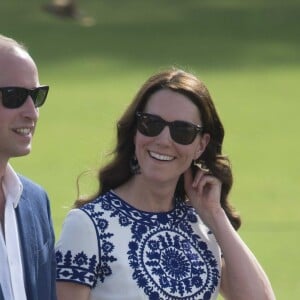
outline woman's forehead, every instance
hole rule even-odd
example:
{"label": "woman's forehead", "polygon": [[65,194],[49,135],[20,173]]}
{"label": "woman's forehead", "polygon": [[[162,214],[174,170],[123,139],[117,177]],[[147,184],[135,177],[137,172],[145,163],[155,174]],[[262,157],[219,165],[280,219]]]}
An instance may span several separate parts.
{"label": "woman's forehead", "polygon": [[164,118],[172,120],[176,119],[181,120],[188,120],[196,122],[200,122],[200,113],[198,107],[193,103],[191,99],[184,95],[178,92],[167,89],[163,89],[156,92],[150,96],[144,109],[145,112],[152,113],[160,116]]}

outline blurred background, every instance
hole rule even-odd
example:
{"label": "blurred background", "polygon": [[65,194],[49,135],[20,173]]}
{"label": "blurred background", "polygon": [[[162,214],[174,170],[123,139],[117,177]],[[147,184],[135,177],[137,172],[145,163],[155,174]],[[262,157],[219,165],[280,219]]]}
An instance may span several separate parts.
{"label": "blurred background", "polygon": [[[0,32],[23,42],[29,49],[39,68],[41,83],[51,87],[47,102],[40,110],[40,118],[31,156],[13,159],[12,164],[17,170],[45,187],[50,197],[56,234],[58,239],[64,218],[77,196],[76,181],[79,174],[90,169],[92,173],[107,160],[114,144],[116,122],[143,82],[153,73],[174,66],[194,73],[206,83],[215,102],[226,131],[224,151],[231,158],[235,180],[230,199],[241,215],[243,222],[240,234],[255,254],[269,276],[278,300],[300,299],[300,280],[297,272],[300,265],[299,253],[300,209],[299,161],[300,39],[300,2],[291,0],[154,0],[150,1],[130,0],[89,0],[76,2],[84,18],[57,17],[45,11],[42,6],[51,2],[34,0],[18,1],[0,1]],[[90,175],[83,175],[80,182],[81,192],[91,194],[97,187],[97,181]]]}

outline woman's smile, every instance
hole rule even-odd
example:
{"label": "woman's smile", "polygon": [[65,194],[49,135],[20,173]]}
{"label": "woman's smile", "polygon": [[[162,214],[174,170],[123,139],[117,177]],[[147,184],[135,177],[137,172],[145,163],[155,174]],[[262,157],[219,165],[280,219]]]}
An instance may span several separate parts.
{"label": "woman's smile", "polygon": [[157,160],[162,161],[171,161],[175,159],[175,157],[173,156],[162,154],[157,153],[157,152],[150,151],[148,152],[151,157]]}

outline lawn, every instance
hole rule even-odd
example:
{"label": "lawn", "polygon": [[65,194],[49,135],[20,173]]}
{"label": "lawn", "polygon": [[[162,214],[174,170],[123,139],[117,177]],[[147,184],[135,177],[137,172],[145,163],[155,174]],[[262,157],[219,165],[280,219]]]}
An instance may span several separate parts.
{"label": "lawn", "polygon": [[[15,159],[11,162],[17,170],[38,182],[47,189],[51,200],[53,219],[58,238],[63,220],[76,197],[76,179],[81,172],[95,169],[108,159],[108,154],[114,145],[116,121],[145,79],[154,72],[172,66],[176,66],[195,73],[206,83],[213,97],[226,130],[224,151],[231,158],[235,180],[231,200],[241,213],[243,222],[240,234],[256,255],[268,274],[279,300],[300,299],[300,280],[297,272],[300,265],[298,250],[300,235],[299,134],[300,93],[299,89],[300,69],[300,2],[290,0],[234,0],[140,1],[102,0],[80,1],[80,5],[96,19],[96,26],[86,27],[69,20],[60,20],[43,13],[40,8],[43,2],[31,0],[23,1],[11,0],[1,4],[0,32],[22,41],[26,44],[39,66],[41,83],[51,85],[49,97],[44,107],[40,109],[40,119],[31,156]],[[97,182],[89,174],[82,177],[81,189],[82,193],[91,193],[97,186]]]}

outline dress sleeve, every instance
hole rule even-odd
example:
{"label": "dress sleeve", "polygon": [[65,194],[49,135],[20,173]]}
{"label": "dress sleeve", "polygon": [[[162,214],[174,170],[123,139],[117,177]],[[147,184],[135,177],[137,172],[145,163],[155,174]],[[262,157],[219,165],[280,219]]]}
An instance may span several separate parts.
{"label": "dress sleeve", "polygon": [[94,224],[88,215],[83,211],[79,209],[72,209],[68,214],[64,222],[60,238],[56,245],[56,253],[57,271],[56,280],[61,281],[72,282],[86,285],[92,288],[96,284],[97,278],[97,270],[99,270],[100,263],[99,258],[99,250],[97,236]]}

